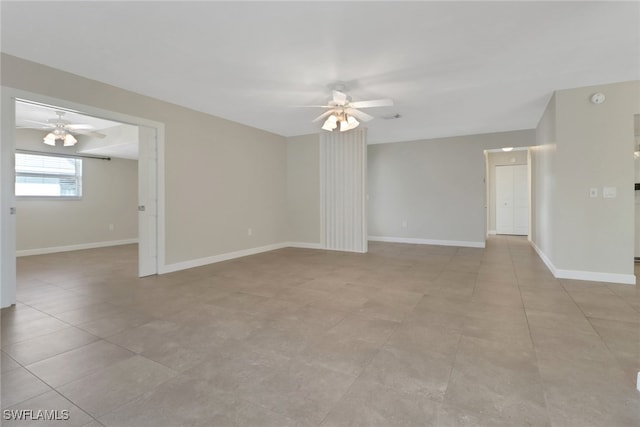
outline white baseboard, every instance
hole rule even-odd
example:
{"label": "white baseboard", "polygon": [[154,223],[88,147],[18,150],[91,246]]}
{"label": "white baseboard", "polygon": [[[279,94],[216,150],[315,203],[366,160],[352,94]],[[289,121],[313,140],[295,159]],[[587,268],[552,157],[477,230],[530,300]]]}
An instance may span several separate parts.
{"label": "white baseboard", "polygon": [[159,267],[159,274],[164,274],[187,269],[229,260],[270,251],[290,247],[294,248],[313,249],[323,249],[321,243],[297,242],[284,242],[280,243],[253,248],[197,259],[166,265],[163,267]]}
{"label": "white baseboard", "polygon": [[80,250],[91,249],[114,246],[133,244],[139,243],[136,237],[135,239],[129,239],[112,241],[98,242],[54,247],[20,250],[16,251],[16,257],[21,257],[25,256],[49,254],[53,253],[66,252]]}
{"label": "white baseboard", "polygon": [[163,274],[220,262],[242,257],[270,251],[289,247],[293,248],[312,249],[324,249],[321,243],[297,242],[285,242],[233,252],[198,259],[176,263],[167,265],[163,267],[159,267],[159,274]]}
{"label": "white baseboard", "polygon": [[297,242],[289,242],[285,245],[288,247],[296,248],[315,249],[323,249],[321,243],[317,243]]}
{"label": "white baseboard", "polygon": [[361,251],[351,250],[336,248],[319,248],[326,251],[341,252],[355,254],[363,254],[368,252],[368,249],[366,250]]}
{"label": "white baseboard", "polygon": [[556,270],[555,266],[542,250],[532,241],[530,241],[531,244],[534,249],[538,255],[553,275],[555,277],[557,277]]}
{"label": "white baseboard", "polygon": [[488,230],[487,234],[490,235],[497,235],[497,234],[496,230]]}
{"label": "white baseboard", "polygon": [[636,279],[635,275],[631,274],[608,273],[584,271],[568,270],[557,269],[555,274],[556,278],[590,281],[613,283],[621,284],[636,285]]}
{"label": "white baseboard", "polygon": [[556,278],[561,279],[566,279],[586,281],[590,281],[636,285],[636,279],[635,275],[631,274],[607,273],[576,270],[557,269],[551,261],[533,241],[530,242],[532,246],[538,255]]}
{"label": "white baseboard", "polygon": [[159,273],[162,274],[198,267],[224,261],[279,249],[289,247],[287,242],[282,243],[279,243],[232,252],[197,259],[170,264],[158,268],[160,269]]}
{"label": "white baseboard", "polygon": [[453,246],[456,247],[462,247],[485,248],[485,241],[464,241],[442,240],[397,237],[375,236],[368,236],[369,241],[416,244],[431,245]]}

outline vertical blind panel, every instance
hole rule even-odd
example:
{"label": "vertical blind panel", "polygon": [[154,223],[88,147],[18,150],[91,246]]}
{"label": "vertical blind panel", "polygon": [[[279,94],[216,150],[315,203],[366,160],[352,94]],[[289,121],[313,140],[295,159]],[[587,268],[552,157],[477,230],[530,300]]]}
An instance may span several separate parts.
{"label": "vertical blind panel", "polygon": [[322,227],[323,239],[323,246],[327,249],[360,252],[367,252],[366,213],[365,203],[366,187],[366,129],[362,128],[346,132],[328,132],[321,134],[321,177],[323,221]]}

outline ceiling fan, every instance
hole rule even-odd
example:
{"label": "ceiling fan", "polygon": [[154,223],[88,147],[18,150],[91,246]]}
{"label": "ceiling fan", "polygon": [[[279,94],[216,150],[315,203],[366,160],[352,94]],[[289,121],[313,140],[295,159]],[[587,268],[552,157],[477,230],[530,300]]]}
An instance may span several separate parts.
{"label": "ceiling fan", "polygon": [[329,109],[314,119],[313,122],[317,122],[326,119],[322,127],[323,130],[332,131],[339,128],[339,131],[344,132],[355,128],[360,124],[359,120],[366,123],[375,117],[359,110],[365,108],[394,106],[392,99],[383,99],[353,102],[347,94],[340,90],[334,89],[332,92],[332,98],[327,105],[309,106],[314,107],[328,108]]}
{"label": "ceiling fan", "polygon": [[64,146],[72,146],[76,144],[77,140],[74,135],[80,134],[83,135],[87,135],[99,138],[103,138],[107,135],[94,131],[95,128],[91,125],[85,124],[74,124],[69,121],[64,119],[65,112],[61,111],[56,111],[57,118],[47,120],[47,122],[42,122],[31,120],[23,120],[26,122],[33,123],[40,126],[36,127],[28,127],[26,128],[39,129],[47,129],[51,131],[44,137],[43,142],[48,145],[55,146],[57,140],[62,140]]}

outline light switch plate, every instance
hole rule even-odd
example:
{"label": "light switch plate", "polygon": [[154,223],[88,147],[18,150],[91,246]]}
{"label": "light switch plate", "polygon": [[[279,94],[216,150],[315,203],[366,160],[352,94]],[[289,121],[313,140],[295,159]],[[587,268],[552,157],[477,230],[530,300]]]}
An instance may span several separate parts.
{"label": "light switch plate", "polygon": [[603,187],[603,198],[616,198],[617,196],[617,187]]}
{"label": "light switch plate", "polygon": [[590,198],[597,198],[598,196],[598,188],[591,187],[589,193]]}

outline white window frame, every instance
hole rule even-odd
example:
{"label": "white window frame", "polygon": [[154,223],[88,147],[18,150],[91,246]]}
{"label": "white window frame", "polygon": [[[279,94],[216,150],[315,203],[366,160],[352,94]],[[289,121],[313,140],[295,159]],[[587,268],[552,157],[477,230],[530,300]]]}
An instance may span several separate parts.
{"label": "white window frame", "polygon": [[81,200],[83,195],[83,162],[81,158],[76,156],[54,153],[45,153],[16,150],[16,155],[61,158],[69,158],[76,161],[75,170],[75,174],[71,175],[52,174],[42,173],[19,173],[17,170],[17,160],[16,163],[15,180],[16,184],[18,176],[48,177],[55,178],[65,177],[74,179],[76,182],[76,187],[77,191],[75,195],[40,195],[18,194],[17,189],[15,194],[17,199],[37,199],[60,200]]}

